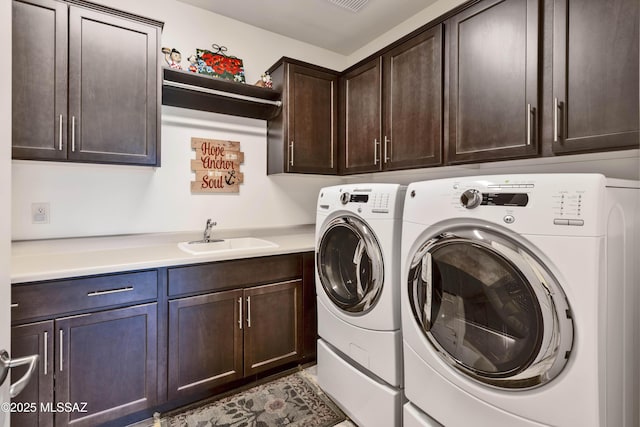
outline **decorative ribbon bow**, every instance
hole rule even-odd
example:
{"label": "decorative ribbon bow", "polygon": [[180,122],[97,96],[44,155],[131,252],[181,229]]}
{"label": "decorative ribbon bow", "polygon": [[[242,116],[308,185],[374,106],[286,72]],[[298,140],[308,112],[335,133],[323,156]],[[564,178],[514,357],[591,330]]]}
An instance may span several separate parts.
{"label": "decorative ribbon bow", "polygon": [[228,56],[224,53],[227,51],[227,47],[218,45],[216,44],[212,44],[212,49],[215,51],[211,52],[215,54],[220,54],[224,56]]}

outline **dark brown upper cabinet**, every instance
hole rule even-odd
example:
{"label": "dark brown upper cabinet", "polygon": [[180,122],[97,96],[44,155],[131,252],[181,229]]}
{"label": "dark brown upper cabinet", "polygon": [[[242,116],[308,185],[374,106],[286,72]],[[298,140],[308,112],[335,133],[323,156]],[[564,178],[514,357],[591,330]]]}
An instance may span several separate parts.
{"label": "dark brown upper cabinet", "polygon": [[639,9],[638,0],[613,0],[609,1],[587,0],[572,2],[565,0],[554,0],[553,5],[553,137],[552,145],[554,153],[566,153],[639,147],[639,35],[638,31]]}
{"label": "dark brown upper cabinet", "polygon": [[341,81],[342,104],[344,108],[342,120],[342,155],[341,164],[343,173],[358,173],[432,166],[442,164],[442,25],[437,25],[406,41],[382,55],[345,74]]}
{"label": "dark brown upper cabinet", "polygon": [[341,115],[341,173],[362,173],[379,171],[381,167],[380,151],[382,126],[381,121],[382,97],[382,57],[378,57],[345,74],[340,80],[340,94],[343,111]]}
{"label": "dark brown upper cabinet", "polygon": [[17,159],[62,160],[84,162],[159,165],[159,79],[158,56],[161,24],[145,19],[140,21],[126,13],[108,14],[106,8],[92,9],[49,0],[13,0],[13,49],[17,52],[29,52],[29,55],[18,55],[13,63],[13,157]]}
{"label": "dark brown upper cabinet", "polygon": [[12,123],[13,157],[21,159],[38,159],[61,160],[67,157],[67,112],[68,16],[68,5],[52,0],[14,0],[12,10],[13,27],[12,44],[13,52],[22,53],[13,55],[12,90]]}
{"label": "dark brown upper cabinet", "polygon": [[539,59],[539,0],[487,0],[476,4],[455,15],[447,21],[448,65],[447,105],[449,118],[446,145],[448,163],[460,163],[514,158],[537,155],[538,151],[539,108],[538,101]]}
{"label": "dark brown upper cabinet", "polygon": [[437,25],[395,48],[383,55],[383,107],[382,170],[393,170],[440,165],[442,161],[443,130],[442,102],[443,98],[442,85],[443,80],[442,55],[443,46],[442,35],[443,30],[442,25]]}
{"label": "dark brown upper cabinet", "polygon": [[271,70],[274,90],[283,92],[283,107],[281,113],[273,119],[268,121],[268,174],[288,172],[297,173],[337,174],[337,98],[338,73],[330,70],[286,58],[282,58]]}

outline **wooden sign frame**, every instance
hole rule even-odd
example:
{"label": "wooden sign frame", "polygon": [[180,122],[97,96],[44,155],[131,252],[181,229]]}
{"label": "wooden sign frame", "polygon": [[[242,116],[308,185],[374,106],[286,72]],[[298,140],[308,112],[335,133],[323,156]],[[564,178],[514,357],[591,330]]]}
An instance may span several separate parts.
{"label": "wooden sign frame", "polygon": [[244,177],[240,170],[240,164],[244,162],[244,153],[240,151],[240,142],[191,137],[191,147],[196,153],[196,158],[191,160],[191,170],[195,172],[196,180],[191,182],[191,193],[239,193],[239,184],[243,183]]}

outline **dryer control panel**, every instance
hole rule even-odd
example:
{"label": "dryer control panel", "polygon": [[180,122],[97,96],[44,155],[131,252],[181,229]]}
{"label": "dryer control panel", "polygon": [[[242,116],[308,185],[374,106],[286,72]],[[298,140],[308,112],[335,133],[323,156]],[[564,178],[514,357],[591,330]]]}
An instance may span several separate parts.
{"label": "dryer control panel", "polygon": [[377,217],[400,218],[402,214],[402,210],[404,203],[404,196],[406,192],[406,186],[394,184],[373,184],[361,185],[346,185],[322,188],[318,198],[318,212],[349,211],[364,216]]}

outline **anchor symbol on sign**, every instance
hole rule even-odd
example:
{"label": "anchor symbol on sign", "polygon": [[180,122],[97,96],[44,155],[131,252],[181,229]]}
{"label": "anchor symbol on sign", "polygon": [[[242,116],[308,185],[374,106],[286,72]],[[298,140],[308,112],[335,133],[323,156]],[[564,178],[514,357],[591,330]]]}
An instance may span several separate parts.
{"label": "anchor symbol on sign", "polygon": [[231,170],[229,171],[228,172],[226,178],[225,176],[225,181],[227,185],[231,185],[235,184],[237,178],[235,175],[235,170]]}

